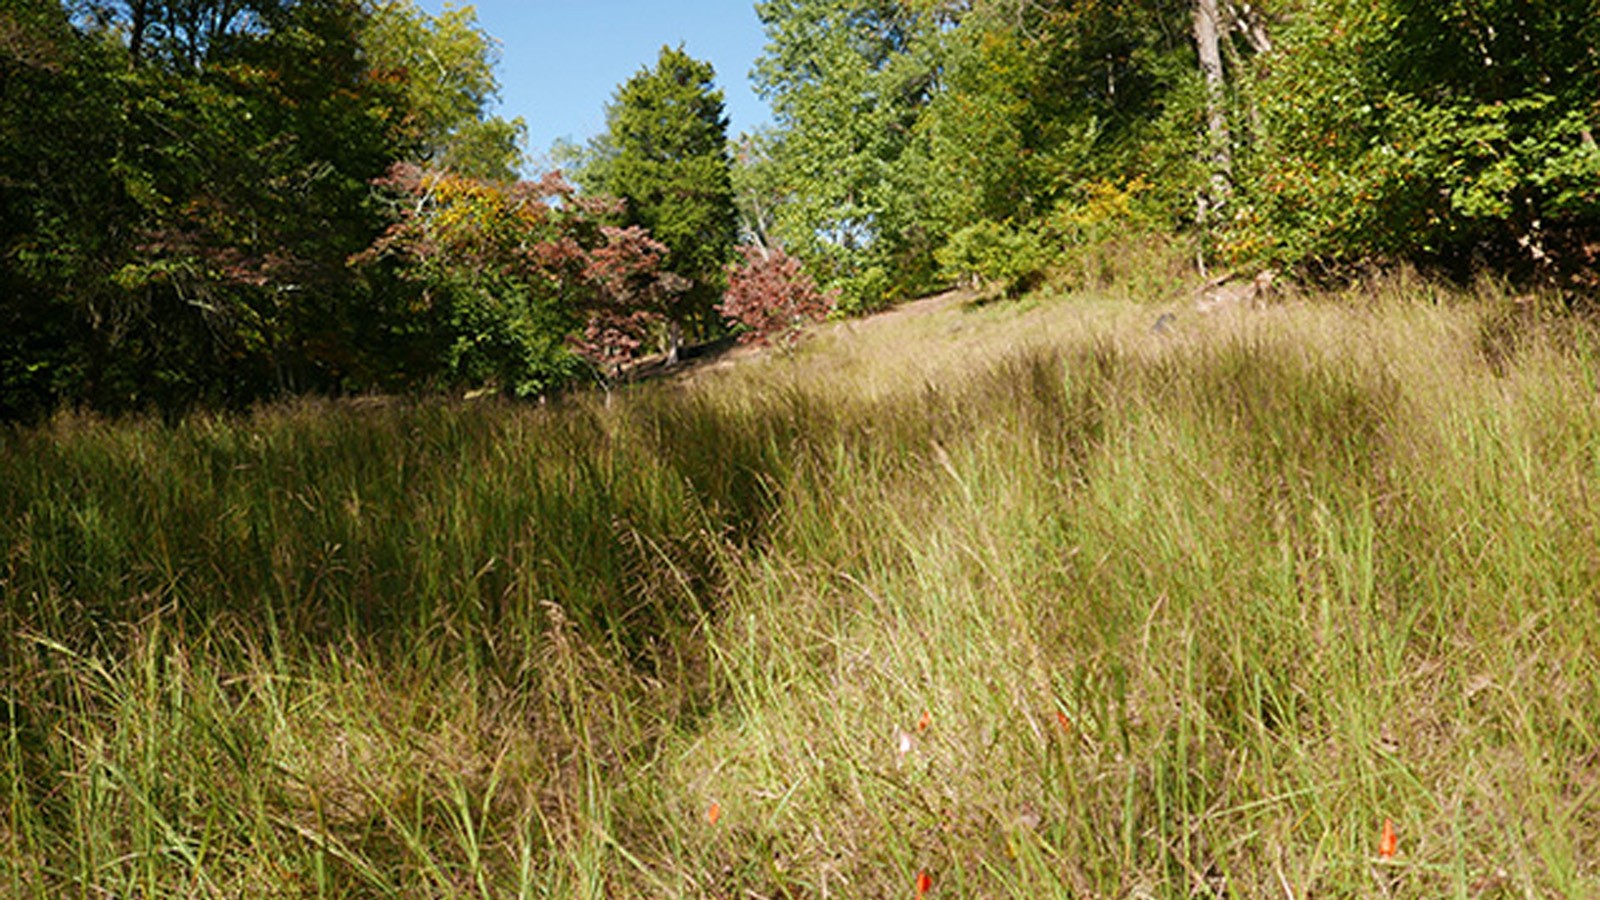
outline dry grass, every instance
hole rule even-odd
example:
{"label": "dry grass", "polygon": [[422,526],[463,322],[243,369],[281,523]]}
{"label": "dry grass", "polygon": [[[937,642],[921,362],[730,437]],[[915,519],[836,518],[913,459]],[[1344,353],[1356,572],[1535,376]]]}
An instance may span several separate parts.
{"label": "dry grass", "polygon": [[[1582,325],[1404,280],[1340,298],[1292,298],[1264,311],[1216,316],[1094,293],[938,309],[884,323],[836,326],[798,352],[542,411],[491,404],[301,405],[171,427],[65,418],[0,447],[4,697],[4,892],[17,896],[533,896],[908,897],[925,870],[938,897],[1583,897],[1600,893],[1599,611],[1600,358]],[[1397,824],[1399,852],[1377,855],[1383,820]]]}

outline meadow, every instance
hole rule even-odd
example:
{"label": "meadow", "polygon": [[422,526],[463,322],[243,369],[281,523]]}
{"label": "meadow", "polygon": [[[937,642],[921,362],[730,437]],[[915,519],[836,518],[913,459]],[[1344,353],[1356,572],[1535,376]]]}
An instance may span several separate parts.
{"label": "meadow", "polygon": [[72,414],[0,438],[0,893],[10,897],[1076,897],[1597,897],[1600,885],[1600,342],[1586,324],[1490,286],[1454,290],[1404,277],[1214,317],[1095,289],[828,326],[794,352],[542,406],[483,400],[298,401],[245,415],[114,421]]}

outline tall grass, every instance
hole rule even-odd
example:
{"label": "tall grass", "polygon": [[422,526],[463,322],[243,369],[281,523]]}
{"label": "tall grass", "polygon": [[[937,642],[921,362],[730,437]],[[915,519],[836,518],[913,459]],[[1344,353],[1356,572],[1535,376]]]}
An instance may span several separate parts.
{"label": "tall grass", "polygon": [[[5,676],[0,705],[0,891],[10,896],[911,897],[919,871],[932,876],[934,897],[1592,896],[1600,892],[1600,552],[1600,358],[1587,331],[1484,298],[1414,303],[1414,284],[1399,292],[1206,320],[1183,313],[1168,334],[1149,333],[1156,309],[1090,298],[1044,299],[836,329],[798,355],[760,359],[730,372],[537,409],[492,404],[302,404],[172,426],[66,417],[0,446],[0,662]],[[1397,854],[1377,852],[1386,818],[1400,835]]]}

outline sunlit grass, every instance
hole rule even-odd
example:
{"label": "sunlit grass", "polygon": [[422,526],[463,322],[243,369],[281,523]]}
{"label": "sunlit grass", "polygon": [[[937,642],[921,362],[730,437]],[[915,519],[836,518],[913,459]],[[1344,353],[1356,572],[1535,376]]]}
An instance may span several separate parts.
{"label": "sunlit grass", "polygon": [[[1511,303],[1402,282],[1353,296],[1208,317],[1103,291],[831,327],[797,353],[548,408],[442,403],[304,404],[169,426],[75,418],[7,437],[0,455],[4,682],[0,892],[13,896],[912,897],[925,870],[935,897],[1590,896],[1600,891],[1600,608],[1600,356],[1585,328]],[[1397,852],[1379,855],[1384,820],[1395,823]]]}

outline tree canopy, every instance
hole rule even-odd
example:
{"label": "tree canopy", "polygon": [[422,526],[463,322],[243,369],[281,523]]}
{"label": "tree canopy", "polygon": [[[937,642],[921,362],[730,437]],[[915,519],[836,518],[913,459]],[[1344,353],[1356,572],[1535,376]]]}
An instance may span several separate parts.
{"label": "tree canopy", "polygon": [[386,216],[373,201],[374,184],[394,162],[410,160],[508,179],[518,164],[515,124],[489,118],[482,110],[494,91],[490,45],[467,10],[430,18],[408,2],[371,5],[351,0],[284,0],[280,2],[96,2],[71,8],[41,0],[21,0],[0,15],[0,154],[8,160],[0,201],[6,213],[0,236],[0,320],[7,324],[0,353],[0,418],[36,415],[66,401],[109,410],[241,404],[282,392],[356,390],[428,379],[441,363],[414,365],[436,338],[414,317],[408,286],[379,272],[358,272],[346,263],[385,229]]}
{"label": "tree canopy", "polygon": [[913,268],[932,251],[920,238],[924,195],[916,189],[915,125],[933,95],[937,77],[933,54],[936,17],[911,5],[887,0],[772,0],[755,4],[769,42],[754,74],[759,91],[772,105],[777,124],[768,164],[775,168],[779,194],[770,202],[776,237],[830,283],[845,288],[845,303],[857,308],[874,307],[888,298],[889,271]]}
{"label": "tree canopy", "polygon": [[1592,0],[1461,5],[1389,0],[1234,2],[1230,0],[922,0],[772,0],[756,4],[769,41],[755,74],[778,119],[737,178],[745,218],[785,244],[856,305],[872,305],[885,282],[902,292],[926,289],[960,273],[939,262],[995,253],[1045,269],[1071,247],[1140,232],[1193,236],[1204,259],[1223,266],[1281,266],[1320,276],[1375,262],[1408,260],[1459,273],[1483,266],[1591,286],[1598,175],[1596,13]]}

